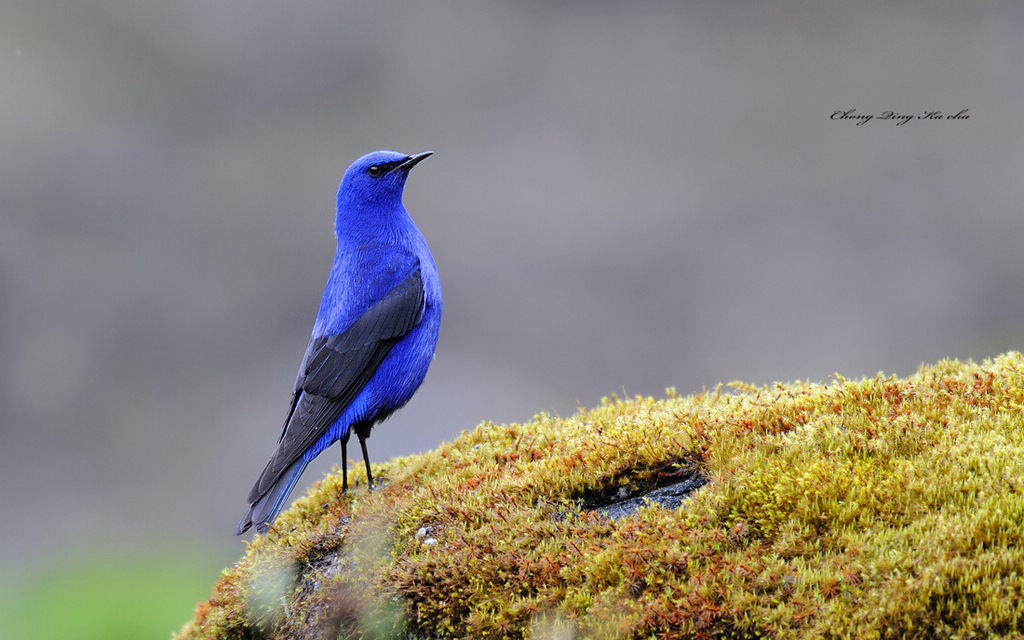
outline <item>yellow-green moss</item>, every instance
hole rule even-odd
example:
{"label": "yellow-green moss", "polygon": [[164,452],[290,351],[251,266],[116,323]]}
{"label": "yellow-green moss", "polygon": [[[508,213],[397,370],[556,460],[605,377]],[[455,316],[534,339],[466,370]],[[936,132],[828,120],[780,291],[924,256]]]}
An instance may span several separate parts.
{"label": "yellow-green moss", "polygon": [[[757,388],[734,382],[735,395],[716,391],[687,397],[608,399],[565,420],[541,414],[528,424],[484,424],[427,454],[395,459],[374,471],[387,485],[375,492],[340,493],[340,478],[330,474],[280,517],[272,532],[249,543],[246,556],[227,571],[178,638],[337,637],[519,638],[716,638],[1012,638],[1024,632],[1024,360],[1017,352],[978,365],[947,360],[904,379],[883,376],[852,382],[837,375],[826,384],[800,382]],[[628,485],[674,469],[698,468],[710,481],[677,510],[651,505],[615,522],[583,509],[581,497],[616,484]]]}

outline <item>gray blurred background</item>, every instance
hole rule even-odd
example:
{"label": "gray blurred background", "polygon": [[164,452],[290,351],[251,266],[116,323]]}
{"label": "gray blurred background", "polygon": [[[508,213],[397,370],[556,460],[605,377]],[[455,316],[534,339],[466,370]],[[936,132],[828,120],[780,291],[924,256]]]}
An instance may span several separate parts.
{"label": "gray blurred background", "polygon": [[[544,410],[565,416],[612,393],[662,395],[669,385],[686,394],[738,378],[751,383],[912,372],[919,364],[949,357],[983,359],[1024,344],[1024,81],[1024,4],[1011,2],[826,2],[574,3],[265,1],[5,0],[0,15],[0,331],[0,571],[101,552],[206,555],[212,580],[243,548],[231,532],[246,508],[244,497],[273,448],[333,255],[333,205],[339,176],[353,159],[376,148],[436,152],[411,174],[404,201],[433,248],[445,289],[445,316],[435,364],[415,399],[369,440],[372,460],[427,450],[484,420],[523,421]],[[868,114],[968,111],[969,120],[832,121],[834,111]],[[339,459],[333,448],[305,475],[296,496]]]}

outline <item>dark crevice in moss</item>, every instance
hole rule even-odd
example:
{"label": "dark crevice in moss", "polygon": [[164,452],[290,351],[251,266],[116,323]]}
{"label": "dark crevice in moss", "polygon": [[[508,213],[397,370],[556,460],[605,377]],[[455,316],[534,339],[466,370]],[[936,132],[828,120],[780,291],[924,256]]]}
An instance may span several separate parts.
{"label": "dark crevice in moss", "polygon": [[652,502],[666,509],[677,509],[692,493],[706,484],[708,480],[692,463],[685,461],[674,461],[655,470],[641,471],[634,469],[602,489],[589,492],[577,497],[581,504],[582,509],[599,513],[608,518],[616,520],[629,516]]}

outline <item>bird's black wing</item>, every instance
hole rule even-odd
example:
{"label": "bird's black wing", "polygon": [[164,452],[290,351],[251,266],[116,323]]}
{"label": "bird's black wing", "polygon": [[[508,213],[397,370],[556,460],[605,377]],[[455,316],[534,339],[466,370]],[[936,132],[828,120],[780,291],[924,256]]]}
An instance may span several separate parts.
{"label": "bird's black wing", "polygon": [[415,327],[423,316],[424,296],[421,272],[418,267],[414,272],[361,315],[346,331],[338,335],[315,337],[310,341],[300,367],[290,411],[276,449],[263,472],[249,494],[249,503],[254,503],[264,495],[286,469],[317,441],[344,411],[369,380],[397,341]]}

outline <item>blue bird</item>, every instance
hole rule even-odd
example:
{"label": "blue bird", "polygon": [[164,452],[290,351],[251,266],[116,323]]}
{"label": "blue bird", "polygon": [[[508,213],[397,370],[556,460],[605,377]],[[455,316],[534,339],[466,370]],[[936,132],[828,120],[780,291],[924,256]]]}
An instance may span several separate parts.
{"label": "blue bird", "polygon": [[442,313],[442,294],[436,265],[425,241],[402,203],[403,189],[410,170],[433,152],[407,155],[391,151],[377,151],[359,158],[345,172],[338,191],[335,229],[337,249],[307,350],[301,361],[288,414],[273,455],[247,497],[251,506],[237,527],[236,536],[254,526],[260,534],[270,529],[308,463],[337,440],[341,443],[343,491],[348,491],[346,445],[353,431],[359,439],[370,487],[373,483],[366,443],[372,427],[408,402],[423,380],[434,354]]}

